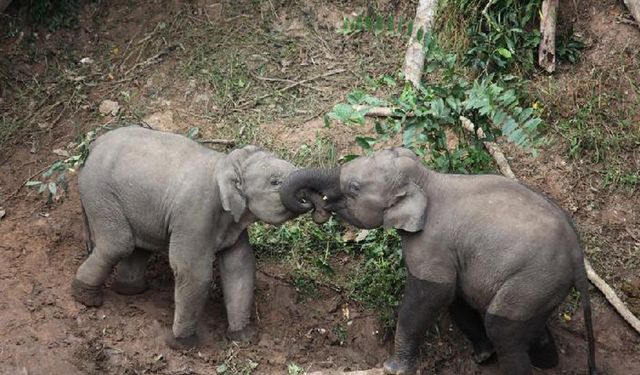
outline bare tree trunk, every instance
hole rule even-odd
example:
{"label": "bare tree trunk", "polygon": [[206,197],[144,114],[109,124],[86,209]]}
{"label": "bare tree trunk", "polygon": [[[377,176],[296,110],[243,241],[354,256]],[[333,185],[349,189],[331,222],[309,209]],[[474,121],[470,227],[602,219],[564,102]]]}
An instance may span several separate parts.
{"label": "bare tree trunk", "polygon": [[542,4],[541,11],[540,32],[541,30],[542,39],[539,48],[538,62],[540,66],[550,73],[554,72],[556,67],[556,62],[555,43],[557,11],[559,0],[544,0]]}
{"label": "bare tree trunk", "polygon": [[633,17],[638,25],[639,27],[640,25],[640,0],[624,0],[624,2]]}
{"label": "bare tree trunk", "polygon": [[415,87],[419,86],[424,64],[425,57],[423,50],[423,40],[417,40],[417,32],[421,29],[425,32],[429,31],[435,17],[437,4],[437,0],[420,0],[417,9],[413,25],[413,33],[408,46],[405,56],[403,71],[405,75],[405,79],[413,83]]}

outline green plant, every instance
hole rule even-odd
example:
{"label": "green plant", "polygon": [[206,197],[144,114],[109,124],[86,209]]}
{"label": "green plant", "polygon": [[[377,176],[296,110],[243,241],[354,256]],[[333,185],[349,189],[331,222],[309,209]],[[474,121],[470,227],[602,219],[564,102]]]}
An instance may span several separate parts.
{"label": "green plant", "polygon": [[347,329],[344,323],[343,324],[342,322],[337,324],[334,328],[334,333],[337,339],[337,342],[339,346],[343,346],[345,343],[347,339]]}
{"label": "green plant", "polygon": [[74,143],[74,149],[76,153],[64,159],[52,163],[41,175],[42,180],[30,180],[25,183],[26,187],[37,188],[38,193],[46,195],[48,203],[61,200],[68,191],[68,183],[66,178],[67,172],[75,173],[76,169],[83,166],[89,153],[90,145],[95,139],[100,131],[105,130],[109,130],[112,128],[104,127],[99,127],[77,137]]}
{"label": "green plant", "polygon": [[577,39],[572,35],[566,36],[561,36],[556,39],[556,55],[558,60],[565,61],[572,63],[576,63],[581,54],[581,52],[585,47],[584,43]]}
{"label": "green plant", "polygon": [[[541,0],[491,0],[487,2],[478,0],[451,0],[459,10],[472,19],[468,22],[467,35],[470,41],[470,47],[464,54],[464,63],[484,73],[499,72],[510,72],[517,66],[523,67],[524,71],[533,71],[535,60],[535,52],[541,40],[539,31],[531,26],[540,8]],[[482,11],[478,11],[482,3],[486,3]]]}
{"label": "green plant", "polygon": [[303,368],[298,365],[294,363],[289,363],[287,366],[287,371],[288,375],[302,375],[306,373],[306,372]]}
{"label": "green plant", "polygon": [[[356,109],[355,105],[389,106],[393,108],[392,116],[375,124],[376,136],[358,136],[355,141],[366,151],[372,150],[375,144],[387,141],[398,134],[402,135],[403,145],[414,150],[418,155],[429,155],[428,161],[436,170],[465,173],[491,170],[491,159],[483,148],[481,141],[474,136],[469,136],[459,120],[460,115],[470,118],[477,127],[481,128],[490,141],[501,135],[520,146],[534,151],[538,143],[538,127],[542,122],[533,108],[522,108],[516,90],[510,87],[510,77],[497,79],[490,75],[472,81],[468,79],[458,67],[456,55],[442,50],[428,32],[424,37],[425,51],[425,70],[433,78],[418,88],[406,83],[403,90],[396,98],[384,101],[360,91],[354,92],[347,96],[346,103],[337,104],[326,118],[346,123],[364,124],[367,109]],[[447,129],[459,140],[450,145]]]}
{"label": "green plant", "polygon": [[362,260],[350,279],[349,284],[349,293],[351,298],[364,304],[368,307],[376,310],[385,327],[390,328],[395,325],[395,310],[399,305],[406,277],[401,250],[400,238],[396,231],[378,229],[368,232],[363,240],[360,249],[363,255]]}

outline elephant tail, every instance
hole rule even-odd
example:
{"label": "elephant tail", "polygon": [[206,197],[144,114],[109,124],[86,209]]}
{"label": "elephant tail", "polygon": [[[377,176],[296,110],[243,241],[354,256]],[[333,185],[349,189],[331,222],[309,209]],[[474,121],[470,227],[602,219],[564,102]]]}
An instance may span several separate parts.
{"label": "elephant tail", "polygon": [[82,204],[82,202],[80,202],[81,209],[83,218],[83,233],[85,245],[85,248],[87,252],[87,255],[91,253],[94,245],[93,244],[93,240],[88,220],[86,213]]}
{"label": "elephant tail", "polygon": [[591,312],[592,312],[589,295],[589,285],[585,267],[583,261],[581,261],[575,285],[580,294],[588,343],[588,365],[589,375],[597,375],[595,356],[595,340],[593,328]]}

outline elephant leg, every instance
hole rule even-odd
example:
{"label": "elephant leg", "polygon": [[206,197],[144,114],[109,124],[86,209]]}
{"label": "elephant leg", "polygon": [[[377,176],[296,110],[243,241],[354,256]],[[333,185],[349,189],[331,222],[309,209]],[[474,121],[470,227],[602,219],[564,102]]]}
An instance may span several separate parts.
{"label": "elephant leg", "polygon": [[440,312],[450,304],[454,297],[455,283],[437,283],[418,279],[409,273],[407,279],[403,301],[399,311],[395,337],[394,355],[384,363],[383,369],[386,374],[414,374],[417,370],[417,363],[419,347],[424,339],[427,329],[434,324]]}
{"label": "elephant leg", "polygon": [[175,302],[174,318],[172,330],[172,334],[167,337],[166,342],[168,346],[174,349],[186,349],[194,347],[198,344],[196,330],[199,317],[204,307],[208,294],[208,289],[212,280],[212,273],[213,253],[204,253],[200,250],[193,251],[189,248],[181,248],[172,244],[169,251],[169,261],[174,274],[175,282],[174,298]]}
{"label": "elephant leg", "polygon": [[100,306],[103,302],[103,292],[102,290],[104,283],[109,276],[115,265],[122,259],[130,255],[134,249],[134,239],[127,222],[119,223],[110,222],[98,227],[102,230],[96,231],[95,242],[95,247],[89,256],[80,266],[77,271],[71,286],[71,292],[73,297],[79,302],[87,306]]}
{"label": "elephant leg", "polygon": [[453,320],[466,337],[471,341],[474,351],[474,360],[479,364],[487,361],[495,352],[493,345],[489,339],[486,332],[481,314],[474,309],[460,296],[456,296],[449,309],[450,314]]}
{"label": "elephant leg", "polygon": [[230,340],[248,342],[254,337],[256,332],[250,325],[250,321],[254,298],[254,291],[256,267],[256,260],[246,230],[240,236],[237,243],[219,253],[219,264],[228,322],[227,336]]}
{"label": "elephant leg", "polygon": [[529,351],[529,354],[532,365],[537,368],[546,369],[552,368],[557,366],[559,362],[559,357],[557,347],[547,324],[545,327],[543,334],[534,340]]}
{"label": "elephant leg", "polygon": [[127,295],[133,295],[142,293],[148,289],[148,285],[145,279],[145,273],[148,261],[152,253],[149,251],[142,249],[136,248],[129,256],[123,259],[118,263],[116,277],[111,287],[115,291],[120,294]]}
{"label": "elephant leg", "polygon": [[531,375],[533,372],[529,355],[529,350],[533,341],[542,335],[545,329],[546,316],[533,318],[526,321],[517,321],[487,313],[485,317],[485,324],[488,336],[493,343],[495,347],[501,372],[504,375]]}

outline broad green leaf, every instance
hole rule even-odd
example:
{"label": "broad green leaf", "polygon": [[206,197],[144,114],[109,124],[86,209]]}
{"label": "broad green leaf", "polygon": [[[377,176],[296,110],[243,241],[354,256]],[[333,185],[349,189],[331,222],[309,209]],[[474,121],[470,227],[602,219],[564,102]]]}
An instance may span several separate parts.
{"label": "broad green leaf", "polygon": [[56,183],[53,182],[49,182],[48,187],[50,193],[54,196],[57,194],[57,187]]}
{"label": "broad green leaf", "polygon": [[186,135],[186,137],[190,139],[194,139],[199,133],[199,128],[197,127],[191,127],[188,131]]}
{"label": "broad green leaf", "polygon": [[361,146],[363,149],[368,150],[372,149],[372,146],[376,143],[376,139],[371,137],[365,137],[359,136],[355,138],[357,144]]}

